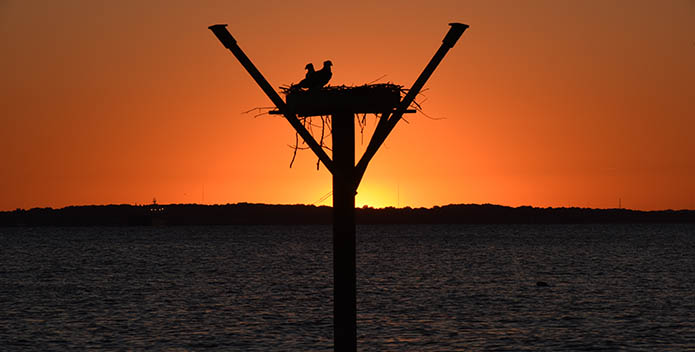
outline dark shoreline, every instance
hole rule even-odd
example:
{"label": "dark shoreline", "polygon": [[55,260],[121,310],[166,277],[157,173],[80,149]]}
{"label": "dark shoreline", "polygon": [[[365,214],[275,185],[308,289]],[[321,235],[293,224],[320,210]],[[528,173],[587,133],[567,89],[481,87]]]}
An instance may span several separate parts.
{"label": "dark shoreline", "polygon": [[[123,205],[71,206],[58,209],[46,208],[22,209],[0,212],[0,226],[139,226],[162,225],[275,225],[332,224],[332,208],[325,206],[299,205],[278,205],[238,203],[222,205],[177,204],[163,205]],[[358,224],[572,224],[595,223],[695,223],[695,210],[674,210],[644,211],[620,209],[562,208],[511,207],[487,204],[452,204],[427,208],[356,208],[356,219]]]}

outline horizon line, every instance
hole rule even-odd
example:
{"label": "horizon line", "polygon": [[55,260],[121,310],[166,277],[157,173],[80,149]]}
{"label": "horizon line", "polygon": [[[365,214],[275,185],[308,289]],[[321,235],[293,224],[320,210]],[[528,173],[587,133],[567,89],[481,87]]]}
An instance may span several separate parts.
{"label": "horizon line", "polygon": [[[36,209],[48,209],[57,210],[75,207],[90,207],[123,206],[143,207],[160,206],[166,207],[173,206],[219,206],[242,205],[290,206],[325,207],[332,208],[332,205],[322,205],[298,203],[265,203],[247,202],[243,201],[234,203],[170,203],[166,204],[154,203],[119,203],[97,204],[82,204],[68,205],[56,208],[49,206],[42,207],[40,206],[28,208],[17,208],[10,210],[0,210],[0,212],[5,212],[28,211]],[[443,205],[434,205],[430,207],[420,206],[416,207],[412,206],[393,206],[375,207],[367,205],[360,207],[355,206],[355,209],[373,209],[377,210],[390,209],[431,209],[449,206],[492,206],[516,209],[521,208],[544,209],[579,209],[602,210],[619,210],[639,212],[654,212],[677,211],[695,211],[695,209],[672,209],[674,208],[647,210],[620,207],[606,208],[599,208],[575,206],[544,206],[524,205],[514,206],[489,203],[450,203]]]}

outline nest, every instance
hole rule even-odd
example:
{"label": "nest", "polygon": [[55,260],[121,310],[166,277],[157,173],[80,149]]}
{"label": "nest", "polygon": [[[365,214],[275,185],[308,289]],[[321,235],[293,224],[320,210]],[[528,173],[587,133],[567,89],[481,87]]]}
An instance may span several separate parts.
{"label": "nest", "polygon": [[297,86],[281,87],[281,92],[286,95],[286,103],[289,110],[301,117],[312,116],[324,116],[339,113],[368,114],[376,114],[394,110],[400,101],[403,90],[402,86],[388,83],[370,84],[359,86],[329,86],[318,89],[305,90]]}
{"label": "nest", "polygon": [[[367,124],[367,114],[386,116],[400,104],[401,97],[408,92],[403,86],[390,83],[382,83],[380,84],[367,84],[359,86],[328,86],[318,89],[306,89],[293,85],[280,87],[280,91],[286,96],[286,105],[289,111],[297,116],[300,122],[316,140],[320,147],[329,151],[333,150],[326,143],[331,134],[332,126],[332,119],[336,114],[351,113],[356,115],[356,121],[361,137],[361,142],[364,143],[364,131]],[[294,144],[289,146],[293,151],[290,168],[294,163],[298,150],[310,149],[301,139],[296,132]],[[414,101],[411,107],[423,114],[419,103]],[[317,170],[320,165],[318,158],[316,164]]]}

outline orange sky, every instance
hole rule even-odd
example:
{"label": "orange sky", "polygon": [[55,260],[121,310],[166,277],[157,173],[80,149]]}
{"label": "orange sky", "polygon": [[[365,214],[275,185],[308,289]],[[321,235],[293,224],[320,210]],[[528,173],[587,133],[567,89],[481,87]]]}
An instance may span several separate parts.
{"label": "orange sky", "polygon": [[[299,81],[306,63],[334,62],[332,84],[362,84],[387,75],[382,81],[410,86],[438,47],[452,20],[471,25],[429,80],[423,108],[436,121],[419,114],[406,116],[410,124],[400,123],[370,165],[357,195],[358,206],[428,206],[455,203],[492,203],[505,205],[617,207],[620,198],[624,207],[639,209],[695,208],[695,1],[437,1],[429,2],[377,1],[330,2],[324,1],[25,1],[0,1],[0,210],[46,206],[151,202],[154,196],[161,203],[314,203],[331,190],[331,176],[324,168],[316,172],[316,159],[310,151],[300,152],[293,168],[289,169],[295,133],[282,117],[245,115],[242,111],[271,104],[242,67],[206,27],[223,22],[274,87]],[[364,145],[375,123],[371,116]]]}

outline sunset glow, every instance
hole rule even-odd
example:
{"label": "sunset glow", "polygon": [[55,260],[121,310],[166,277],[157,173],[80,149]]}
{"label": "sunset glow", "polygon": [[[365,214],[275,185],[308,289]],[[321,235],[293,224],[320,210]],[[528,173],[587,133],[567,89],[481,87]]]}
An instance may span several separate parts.
{"label": "sunset glow", "polygon": [[[437,69],[419,100],[426,114],[409,114],[400,122],[368,168],[357,195],[357,206],[429,206],[455,203],[612,208],[621,206],[634,209],[695,209],[695,23],[695,1],[440,1],[432,3],[394,1],[341,3],[320,1],[266,2],[100,2],[76,1],[5,1],[0,4],[0,143],[2,159],[0,178],[0,210],[89,204],[150,203],[155,196],[159,203],[229,203],[244,202],[330,205],[331,177],[324,167],[316,168],[316,157],[308,150],[299,150],[293,166],[289,168],[295,136],[291,126],[281,117],[244,111],[272,105],[248,74],[207,28],[210,24],[229,23],[229,31],[274,87],[299,82],[307,62],[333,61],[332,85],[362,84],[376,80],[410,86],[440,44],[450,22],[464,22],[471,26]],[[376,122],[370,115],[363,137],[357,132],[357,159],[362,154]]]}

